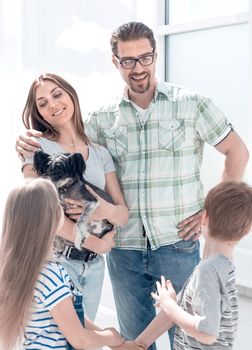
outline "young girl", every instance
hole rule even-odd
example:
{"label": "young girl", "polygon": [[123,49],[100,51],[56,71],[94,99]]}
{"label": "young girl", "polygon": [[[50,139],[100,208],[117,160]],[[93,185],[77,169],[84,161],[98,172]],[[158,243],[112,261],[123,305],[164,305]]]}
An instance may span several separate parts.
{"label": "young girl", "polygon": [[59,202],[58,195],[52,183],[48,180],[40,179],[30,179],[20,186],[12,190],[8,197],[4,213],[0,252],[1,263],[0,272],[0,349],[11,350],[15,347],[25,349],[47,349],[52,348],[67,349],[67,341],[75,348],[97,348],[105,345],[112,346],[122,345],[123,340],[117,331],[113,328],[101,329],[97,327],[86,318],[84,329],[75,311],[73,303],[74,296],[68,275],[61,265],[53,261],[52,255],[54,238],[64,221],[64,214]]}

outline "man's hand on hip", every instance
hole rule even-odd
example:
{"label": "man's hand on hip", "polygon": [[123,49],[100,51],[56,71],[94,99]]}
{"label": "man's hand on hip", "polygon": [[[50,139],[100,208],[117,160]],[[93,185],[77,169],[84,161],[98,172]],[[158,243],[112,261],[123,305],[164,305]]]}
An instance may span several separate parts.
{"label": "man's hand on hip", "polygon": [[18,154],[18,157],[22,160],[24,160],[24,157],[31,157],[36,150],[40,149],[40,145],[36,138],[40,137],[44,134],[41,132],[33,129],[29,129],[23,134],[18,137],[16,141],[16,145],[15,148]]}
{"label": "man's hand on hip", "polygon": [[203,212],[203,210],[200,210],[200,211],[193,215],[180,222],[178,226],[179,232],[179,236],[184,240],[188,240],[192,237],[194,241],[198,239],[199,239],[201,232],[201,220]]}

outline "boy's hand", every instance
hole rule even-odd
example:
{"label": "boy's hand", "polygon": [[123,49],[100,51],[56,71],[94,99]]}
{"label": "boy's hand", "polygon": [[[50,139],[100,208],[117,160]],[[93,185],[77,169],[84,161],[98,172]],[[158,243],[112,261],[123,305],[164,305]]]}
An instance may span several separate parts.
{"label": "boy's hand", "polygon": [[176,293],[174,289],[170,280],[165,280],[164,276],[161,276],[161,284],[158,280],[156,283],[157,287],[157,292],[155,293],[151,293],[152,298],[156,301],[155,307],[156,306],[162,308],[162,309],[167,308],[168,305],[169,307],[169,302],[172,301],[176,301]]}
{"label": "boy's hand", "polygon": [[111,347],[111,349],[116,350],[147,350],[147,348],[141,344],[141,345],[136,343],[135,341],[125,341],[123,344],[117,347]]}

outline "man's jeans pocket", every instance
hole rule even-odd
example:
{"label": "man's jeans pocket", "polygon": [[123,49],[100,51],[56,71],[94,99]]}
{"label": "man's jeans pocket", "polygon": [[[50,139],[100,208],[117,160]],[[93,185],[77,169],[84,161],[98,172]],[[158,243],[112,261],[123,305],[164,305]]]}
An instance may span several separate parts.
{"label": "man's jeans pocket", "polygon": [[174,249],[178,252],[184,253],[188,253],[193,252],[199,248],[199,242],[198,240],[194,241],[191,239],[187,240],[181,240],[173,244]]}

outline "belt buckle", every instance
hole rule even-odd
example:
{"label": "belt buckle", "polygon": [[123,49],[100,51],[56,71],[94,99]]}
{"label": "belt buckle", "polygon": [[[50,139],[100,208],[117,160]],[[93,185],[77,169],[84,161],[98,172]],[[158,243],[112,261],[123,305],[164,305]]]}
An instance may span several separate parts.
{"label": "belt buckle", "polygon": [[87,261],[92,261],[95,257],[96,259],[97,254],[93,252],[90,252],[87,258]]}
{"label": "belt buckle", "polygon": [[62,253],[63,257],[64,255],[66,259],[69,260],[71,256],[72,248],[74,247],[67,245],[66,244]]}

